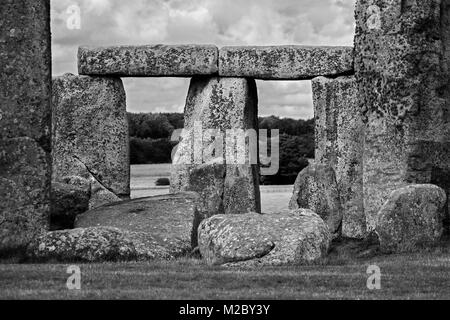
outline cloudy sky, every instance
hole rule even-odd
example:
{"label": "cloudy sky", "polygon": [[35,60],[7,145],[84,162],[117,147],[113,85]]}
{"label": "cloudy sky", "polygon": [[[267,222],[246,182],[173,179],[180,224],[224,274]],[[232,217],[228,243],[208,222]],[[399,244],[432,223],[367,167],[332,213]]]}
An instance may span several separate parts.
{"label": "cloudy sky", "polygon": [[[53,74],[58,75],[68,72],[77,74],[76,59],[78,45],[173,44],[215,44],[219,46],[230,45],[274,45],[291,44],[314,45],[352,45],[354,28],[354,0],[129,0],[52,0]],[[151,78],[137,79],[129,78],[124,80],[127,94],[127,109],[132,112],[182,112],[190,79],[166,78]],[[313,116],[310,82],[287,81],[258,81],[260,115],[276,115],[282,117],[309,118]],[[69,8],[74,5],[79,6],[81,20],[80,29],[67,28],[67,19],[71,17]]]}

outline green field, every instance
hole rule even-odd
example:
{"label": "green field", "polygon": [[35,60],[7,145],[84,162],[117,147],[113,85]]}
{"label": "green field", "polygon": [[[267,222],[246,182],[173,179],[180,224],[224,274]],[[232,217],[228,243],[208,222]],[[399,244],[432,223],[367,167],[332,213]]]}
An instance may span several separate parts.
{"label": "green field", "polygon": [[[450,299],[450,254],[425,254],[384,256],[365,260],[343,261],[331,261],[324,265],[261,268],[257,270],[233,269],[204,266],[200,260],[186,259],[169,262],[101,264],[79,264],[81,271],[81,290],[70,290],[66,289],[67,273],[67,264],[36,264],[32,265],[0,264],[0,299],[224,299],[228,300],[233,299]],[[367,289],[367,267],[374,264],[381,268],[381,290],[371,290]]]}

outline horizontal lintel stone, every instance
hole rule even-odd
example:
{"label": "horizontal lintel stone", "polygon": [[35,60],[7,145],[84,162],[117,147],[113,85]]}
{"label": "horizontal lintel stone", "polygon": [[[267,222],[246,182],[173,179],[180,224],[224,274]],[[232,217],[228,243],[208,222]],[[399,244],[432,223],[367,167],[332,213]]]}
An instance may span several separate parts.
{"label": "horizontal lintel stone", "polygon": [[218,48],[213,45],[149,45],[145,46],[121,46],[99,47],[80,47],[78,53],[78,67],[80,75],[135,77],[190,77],[198,75],[217,75],[218,71]]}
{"label": "horizontal lintel stone", "polygon": [[305,80],[320,76],[335,76],[353,73],[353,47],[300,46],[235,46],[233,47],[224,47],[219,50],[219,76],[230,77],[247,77],[265,80]]}

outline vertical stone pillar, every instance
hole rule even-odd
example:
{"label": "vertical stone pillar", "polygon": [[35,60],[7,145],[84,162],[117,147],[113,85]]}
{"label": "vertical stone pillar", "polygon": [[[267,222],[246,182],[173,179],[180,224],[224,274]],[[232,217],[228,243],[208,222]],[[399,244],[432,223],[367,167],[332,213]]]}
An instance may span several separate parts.
{"label": "vertical stone pillar", "polygon": [[185,129],[173,160],[173,170],[171,180],[171,192],[194,191],[200,193],[202,201],[202,218],[221,213],[230,214],[237,214],[251,212],[260,212],[259,177],[259,167],[257,163],[253,164],[249,163],[249,140],[246,136],[248,129],[258,130],[257,113],[257,92],[255,80],[240,78],[221,78],[217,77],[209,78],[192,78],[185,108]]}
{"label": "vertical stone pillar", "polygon": [[419,1],[383,0],[358,0],[356,8],[355,67],[358,84],[358,101],[366,122],[365,135],[364,164],[363,180],[364,186],[364,205],[369,230],[373,230],[376,224],[378,212],[392,191],[410,183],[434,183],[449,191],[450,163],[450,122],[449,118],[450,84],[449,63],[450,59],[449,0],[423,0]]}
{"label": "vertical stone pillar", "polygon": [[[66,182],[71,177],[75,176],[91,180],[105,193],[109,192],[119,197],[126,198],[130,193],[129,137],[128,123],[126,111],[126,99],[124,87],[120,78],[77,76],[66,74],[53,80],[53,117],[52,132],[53,180],[59,182]],[[118,200],[113,195],[112,200]]]}
{"label": "vertical stone pillar", "polygon": [[50,31],[50,4],[48,0],[2,0],[0,4],[0,200],[0,252],[14,251],[23,248],[37,234],[48,229],[49,219],[49,203],[51,164],[50,156],[51,96],[51,54]]}
{"label": "vertical stone pillar", "polygon": [[312,80],[313,96],[316,128],[315,133],[316,144],[315,159],[318,164],[329,165],[335,171],[342,211],[342,235],[351,238],[363,238],[366,233],[366,224],[363,205],[363,186],[362,182],[363,172],[362,166],[364,137],[362,117],[357,100],[357,93],[356,80],[352,75],[348,77],[339,77],[335,79],[320,77]]}

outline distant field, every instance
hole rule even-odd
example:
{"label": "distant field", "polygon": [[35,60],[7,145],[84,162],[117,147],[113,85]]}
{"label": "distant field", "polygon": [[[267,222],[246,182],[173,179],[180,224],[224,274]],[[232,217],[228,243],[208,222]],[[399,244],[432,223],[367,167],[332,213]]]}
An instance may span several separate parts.
{"label": "distant field", "polygon": [[[164,187],[156,186],[155,183],[158,178],[170,176],[171,164],[158,164],[154,165],[131,165],[131,197],[135,198],[165,194],[169,194],[169,187]],[[292,193],[292,186],[261,186],[261,197],[262,211],[265,213],[276,212],[282,210],[287,209]]]}

